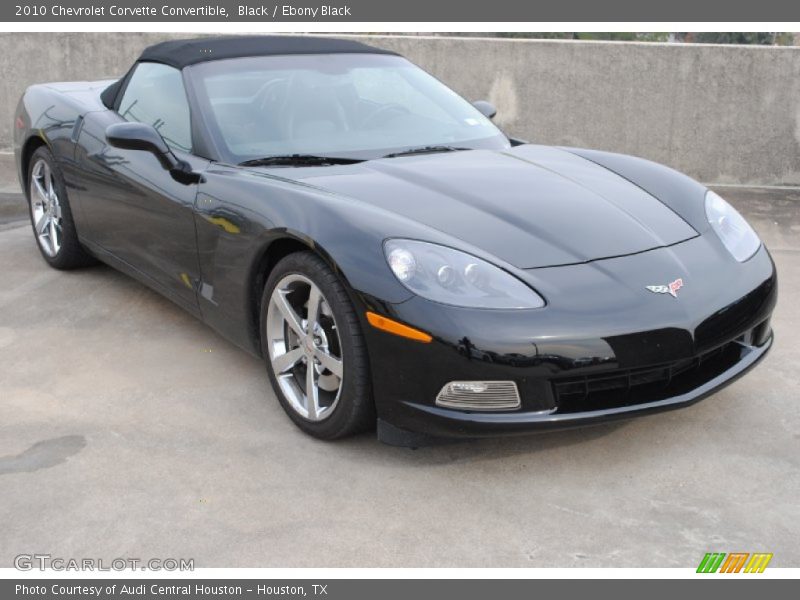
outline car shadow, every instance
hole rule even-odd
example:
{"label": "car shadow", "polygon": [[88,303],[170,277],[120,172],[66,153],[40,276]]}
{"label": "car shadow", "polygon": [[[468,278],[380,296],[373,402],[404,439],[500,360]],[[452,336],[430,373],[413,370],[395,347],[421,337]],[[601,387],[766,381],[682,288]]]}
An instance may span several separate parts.
{"label": "car shadow", "polygon": [[337,441],[333,443],[344,452],[373,457],[377,461],[401,462],[408,464],[433,465],[498,459],[526,455],[583,444],[611,435],[628,425],[630,421],[615,422],[576,428],[539,432],[521,435],[468,439],[432,439],[430,444],[416,448],[408,448],[386,445],[378,440],[374,431]]}

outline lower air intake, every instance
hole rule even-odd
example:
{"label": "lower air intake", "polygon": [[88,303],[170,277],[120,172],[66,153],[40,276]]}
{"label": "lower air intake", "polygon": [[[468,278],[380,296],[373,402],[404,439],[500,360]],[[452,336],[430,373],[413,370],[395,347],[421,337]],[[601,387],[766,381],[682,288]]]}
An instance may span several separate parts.
{"label": "lower air intake", "polygon": [[513,410],[519,408],[521,404],[516,384],[512,381],[454,381],[445,385],[436,397],[436,405],[441,407],[464,410],[477,411],[490,411]]}

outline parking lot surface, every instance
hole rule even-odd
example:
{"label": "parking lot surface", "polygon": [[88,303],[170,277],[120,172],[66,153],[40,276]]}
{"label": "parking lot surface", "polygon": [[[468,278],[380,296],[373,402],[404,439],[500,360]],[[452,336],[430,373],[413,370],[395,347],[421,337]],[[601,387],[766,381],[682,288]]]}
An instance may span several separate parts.
{"label": "parking lot surface", "polygon": [[234,347],[189,315],[138,283],[104,266],[65,274],[49,269],[39,255],[16,190],[2,187],[6,194],[0,237],[0,567],[10,567],[17,554],[45,553],[63,558],[193,558],[197,567],[352,566],[695,567],[706,552],[773,552],[772,566],[800,566],[800,343],[800,190],[716,188],[748,217],[772,251],[780,276],[780,300],[773,320],[776,346],[762,365],[725,390],[693,407],[618,424],[516,438],[461,442],[412,450],[382,446],[371,433],[329,444],[305,436],[286,418],[271,390],[262,363]]}

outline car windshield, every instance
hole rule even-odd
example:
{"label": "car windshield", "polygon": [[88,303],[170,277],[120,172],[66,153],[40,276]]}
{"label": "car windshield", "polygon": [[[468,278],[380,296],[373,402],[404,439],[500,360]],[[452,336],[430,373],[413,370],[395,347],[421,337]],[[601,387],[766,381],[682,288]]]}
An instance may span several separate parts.
{"label": "car windshield", "polygon": [[190,79],[209,128],[226,160],[237,163],[264,157],[294,154],[369,159],[426,147],[437,147],[432,151],[459,148],[506,149],[510,142],[495,125],[468,102],[433,77],[401,57],[375,54],[333,54],[257,57],[206,62],[190,67]]}

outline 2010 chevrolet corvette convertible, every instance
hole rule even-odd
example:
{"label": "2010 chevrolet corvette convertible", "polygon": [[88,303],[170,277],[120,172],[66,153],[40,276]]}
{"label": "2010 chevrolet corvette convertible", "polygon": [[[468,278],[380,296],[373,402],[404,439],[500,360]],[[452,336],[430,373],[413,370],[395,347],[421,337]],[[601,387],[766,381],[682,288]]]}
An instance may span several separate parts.
{"label": "2010 chevrolet corvette convertible", "polygon": [[39,250],[52,268],[71,269],[102,260],[162,293],[244,349],[263,358],[276,395],[290,418],[306,433],[329,440],[375,426],[384,442],[413,445],[420,436],[483,436],[573,426],[687,406],[735,380],[763,357],[773,343],[770,319],[778,290],[771,256],[747,221],[721,197],[684,175],[647,160],[600,151],[529,144],[506,136],[490,121],[495,111],[487,101],[471,104],[403,57],[353,41],[277,36],[170,41],[147,48],[120,81],[39,84],[26,90],[16,113],[15,153]]}

